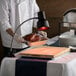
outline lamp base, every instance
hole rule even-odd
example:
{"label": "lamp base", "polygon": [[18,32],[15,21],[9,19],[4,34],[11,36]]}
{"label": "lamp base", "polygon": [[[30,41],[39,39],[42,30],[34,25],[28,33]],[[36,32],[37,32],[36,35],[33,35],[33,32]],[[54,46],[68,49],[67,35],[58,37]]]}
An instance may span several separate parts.
{"label": "lamp base", "polygon": [[15,56],[13,52],[9,52],[8,57],[15,57]]}

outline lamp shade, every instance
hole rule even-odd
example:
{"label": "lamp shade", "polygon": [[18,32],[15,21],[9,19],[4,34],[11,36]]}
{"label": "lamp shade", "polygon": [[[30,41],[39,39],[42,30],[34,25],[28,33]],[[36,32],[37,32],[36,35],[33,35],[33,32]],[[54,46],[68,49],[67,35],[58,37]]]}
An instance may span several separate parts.
{"label": "lamp shade", "polygon": [[37,25],[37,29],[41,31],[42,30],[47,30],[49,28],[49,24],[47,20],[46,21],[45,12],[44,11],[40,11],[39,13],[38,11],[38,20]]}

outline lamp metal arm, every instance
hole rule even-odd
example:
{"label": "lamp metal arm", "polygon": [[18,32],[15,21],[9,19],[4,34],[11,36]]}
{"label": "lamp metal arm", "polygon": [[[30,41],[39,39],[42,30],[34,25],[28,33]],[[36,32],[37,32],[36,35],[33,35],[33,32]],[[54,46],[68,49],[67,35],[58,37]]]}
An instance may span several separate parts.
{"label": "lamp metal arm", "polygon": [[34,19],[38,19],[38,17],[32,17],[34,18],[30,18],[24,21],[20,24],[19,24],[14,33],[14,37],[13,35],[10,48],[10,54],[8,55],[13,54],[12,47],[14,38],[17,31],[23,24],[30,20]]}

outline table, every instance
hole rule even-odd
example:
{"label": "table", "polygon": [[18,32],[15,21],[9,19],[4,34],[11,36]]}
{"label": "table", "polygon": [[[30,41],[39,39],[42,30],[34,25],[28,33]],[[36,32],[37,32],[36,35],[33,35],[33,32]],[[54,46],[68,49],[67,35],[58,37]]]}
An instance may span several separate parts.
{"label": "table", "polygon": [[[52,60],[46,61],[40,61],[42,62],[39,61],[37,62],[44,63],[44,66],[43,64],[39,66],[38,64],[39,67],[42,66],[40,67],[47,66],[45,72],[46,70],[46,73],[44,72],[45,73],[44,76],[76,76],[76,53],[67,53],[69,54],[65,54],[64,56],[56,58]],[[15,70],[16,71],[15,69],[16,67],[15,63],[16,65],[16,60],[18,60],[18,58],[10,58],[6,57],[8,58],[4,58],[1,65],[1,69],[0,76],[16,76],[15,72],[16,74]],[[25,69],[24,65],[21,65],[20,63],[18,71],[19,70],[21,72],[22,72],[21,68],[24,67],[23,69]],[[20,60],[24,62],[25,65],[27,60],[23,59],[24,60]],[[41,70],[40,71],[44,70],[41,68],[40,68]],[[31,67],[29,65],[28,63],[28,67]],[[31,75],[29,73],[29,75],[28,76],[30,75],[30,76],[33,76]],[[23,75],[21,76],[25,76],[25,74]],[[36,69],[35,66],[34,69]],[[43,76],[43,75],[41,72],[42,76]],[[40,73],[39,75],[41,76]],[[28,61],[30,61],[29,59]],[[26,71],[24,72],[26,73]],[[35,74],[34,76],[36,76]]]}

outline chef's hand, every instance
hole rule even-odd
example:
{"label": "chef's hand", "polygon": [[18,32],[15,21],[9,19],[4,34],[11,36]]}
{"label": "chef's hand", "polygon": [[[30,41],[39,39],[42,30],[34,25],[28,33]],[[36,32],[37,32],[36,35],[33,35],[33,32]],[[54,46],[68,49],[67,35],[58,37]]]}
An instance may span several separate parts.
{"label": "chef's hand", "polygon": [[29,45],[31,44],[22,37],[17,34],[15,34],[14,39],[19,43],[26,43],[24,44]]}
{"label": "chef's hand", "polygon": [[22,37],[17,34],[15,34],[14,38],[18,43],[22,43],[26,41],[22,38]]}

